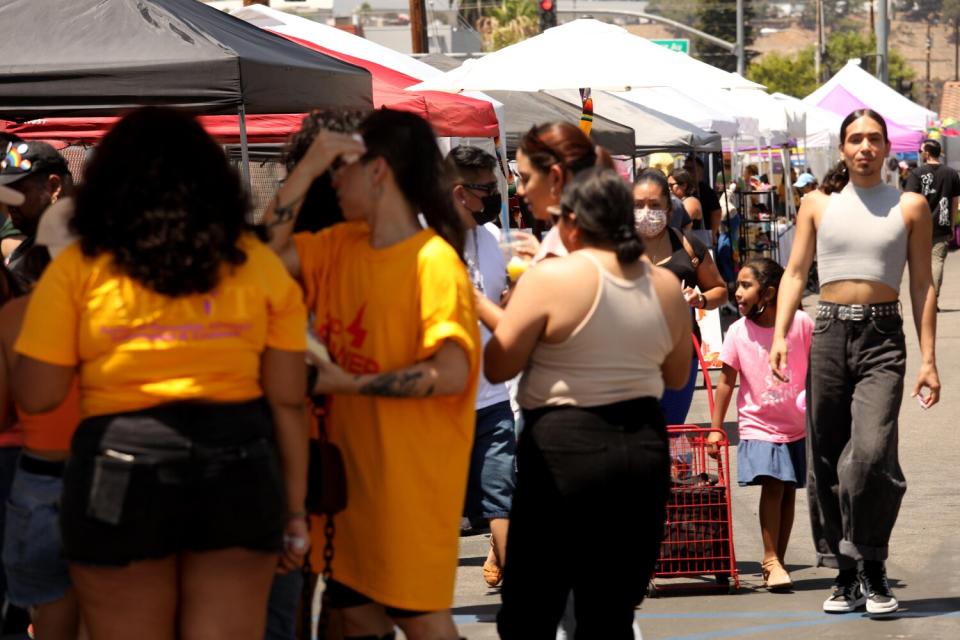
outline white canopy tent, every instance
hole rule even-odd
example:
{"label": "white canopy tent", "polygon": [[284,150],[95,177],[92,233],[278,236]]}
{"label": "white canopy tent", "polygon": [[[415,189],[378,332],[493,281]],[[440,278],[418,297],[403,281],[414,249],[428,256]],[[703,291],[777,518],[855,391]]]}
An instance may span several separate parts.
{"label": "white canopy tent", "polygon": [[806,103],[794,97],[779,93],[773,93],[772,98],[784,103],[788,109],[803,110],[806,114],[806,135],[803,141],[803,151],[804,161],[808,169],[816,177],[821,180],[828,170],[836,161],[838,156],[839,134],[842,117],[835,113],[811,104]]}
{"label": "white canopy tent", "polygon": [[477,59],[468,60],[459,68],[410,88],[417,91],[432,90],[455,92],[467,90],[504,90],[529,91],[586,88],[597,90],[625,91],[637,87],[686,86],[726,88],[761,88],[757,84],[651,42],[620,27],[591,19],[580,19],[549,29],[543,33]]}
{"label": "white canopy tent", "polygon": [[740,124],[735,115],[694,99],[688,95],[672,87],[648,87],[614,94],[619,98],[673,116],[707,131],[714,131],[720,134],[722,138],[732,139],[738,135]]}
{"label": "white canopy tent", "polygon": [[[704,151],[717,152],[721,151],[721,136],[716,132],[703,130],[695,125],[675,117],[620,98],[619,94],[601,91],[597,91],[592,93],[594,114],[599,115],[632,128],[635,133],[637,154],[669,150]],[[574,89],[546,91],[546,93],[566,101],[579,101],[579,92]]]}

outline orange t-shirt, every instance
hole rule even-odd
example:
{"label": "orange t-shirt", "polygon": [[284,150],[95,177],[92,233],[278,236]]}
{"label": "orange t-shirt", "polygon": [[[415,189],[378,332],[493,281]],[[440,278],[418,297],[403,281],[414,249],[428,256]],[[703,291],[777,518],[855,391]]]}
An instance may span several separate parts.
{"label": "orange t-shirt", "polygon": [[29,449],[43,451],[69,451],[72,437],[80,421],[79,389],[78,380],[74,378],[70,386],[68,394],[60,406],[49,412],[41,414],[26,414],[17,407],[18,420],[23,430],[23,446]]}
{"label": "orange t-shirt", "polygon": [[243,236],[239,245],[247,254],[246,263],[226,270],[220,282],[212,292],[173,298],[154,292],[114,268],[109,253],[90,258],[83,255],[77,243],[63,251],[48,267],[33,292],[15,349],[17,353],[54,365],[79,366],[81,413],[85,417],[138,410],[169,402],[196,399],[229,402],[245,401],[261,396],[260,359],[265,347],[291,351],[305,351],[306,312],[300,289],[274,253],[253,236]]}
{"label": "orange t-shirt", "polygon": [[[443,610],[451,607],[458,559],[459,524],[462,513],[475,420],[474,403],[479,372],[480,343],[472,289],[464,265],[452,247],[428,228],[386,249],[373,249],[369,243],[369,227],[362,223],[344,223],[314,234],[295,235],[308,307],[315,312],[316,332],[326,343],[333,359],[343,368],[354,374],[385,372],[401,369],[431,357],[447,339],[464,348],[472,370],[468,390],[459,395],[409,399],[352,395],[333,395],[327,424],[328,436],[344,453],[347,477],[348,507],[336,517],[334,579],[386,606],[419,611]],[[314,527],[314,550],[323,548],[322,527]],[[314,558],[314,567],[322,568],[321,559]]]}

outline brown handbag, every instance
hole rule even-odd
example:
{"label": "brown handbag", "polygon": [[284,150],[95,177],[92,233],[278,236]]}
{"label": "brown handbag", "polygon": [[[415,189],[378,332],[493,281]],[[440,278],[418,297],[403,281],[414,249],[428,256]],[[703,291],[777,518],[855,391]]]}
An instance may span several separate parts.
{"label": "brown handbag", "polygon": [[337,446],[329,441],[326,430],[326,417],[325,404],[322,398],[312,398],[314,414],[317,418],[319,429],[319,439],[310,439],[308,447],[308,478],[306,502],[306,508],[309,513],[316,515],[334,515],[344,510],[347,504],[346,472],[342,454]]}

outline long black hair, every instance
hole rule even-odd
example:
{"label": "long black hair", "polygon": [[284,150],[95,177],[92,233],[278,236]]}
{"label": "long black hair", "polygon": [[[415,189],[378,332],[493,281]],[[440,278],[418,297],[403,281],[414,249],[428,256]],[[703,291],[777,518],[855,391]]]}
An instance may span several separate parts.
{"label": "long black hair", "polygon": [[190,115],[168,108],[144,107],[124,116],[101,141],[87,166],[84,181],[77,193],[75,213],[70,225],[79,238],[82,251],[87,257],[110,253],[116,268],[150,290],[173,297],[211,291],[219,283],[224,265],[235,266],[245,263],[246,255],[237,245],[242,233],[252,228],[246,221],[249,204],[246,190],[220,147]]}
{"label": "long black hair", "polygon": [[[849,169],[842,158],[835,166],[828,171],[824,178],[820,188],[824,193],[829,194],[841,191],[849,181]],[[869,117],[881,126],[884,142],[889,142],[888,128],[884,118],[874,110],[867,108],[853,111],[842,121],[840,131],[840,142],[841,148],[845,142],[847,130],[850,124],[862,117]]]}
{"label": "long black hair", "polygon": [[392,170],[397,184],[408,201],[422,213],[427,223],[462,256],[464,244],[465,226],[453,206],[450,190],[450,177],[446,170],[443,158],[430,125],[420,117],[409,113],[387,109],[380,109],[369,115],[359,127],[367,150],[365,157],[383,157]]}
{"label": "long black hair", "polygon": [[577,214],[574,223],[587,243],[598,246],[614,246],[619,263],[629,263],[637,261],[644,252],[644,245],[636,230],[632,193],[630,187],[614,170],[601,167],[593,167],[579,171],[565,188],[561,201],[561,210],[564,215]]}

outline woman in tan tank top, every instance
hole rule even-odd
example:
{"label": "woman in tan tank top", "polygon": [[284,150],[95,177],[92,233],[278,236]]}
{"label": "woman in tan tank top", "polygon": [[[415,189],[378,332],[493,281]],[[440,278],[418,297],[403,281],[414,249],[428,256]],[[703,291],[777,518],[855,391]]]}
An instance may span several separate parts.
{"label": "woman in tan tank top", "polygon": [[[498,629],[503,640],[553,638],[569,592],[575,592],[578,637],[632,638],[633,609],[641,601],[656,558],[663,529],[664,506],[669,490],[669,463],[665,424],[657,399],[664,385],[677,388],[687,380],[690,353],[690,316],[675,276],[642,258],[643,246],[634,226],[633,199],[629,186],[612,170],[592,168],[581,171],[566,189],[560,209],[554,213],[562,241],[572,255],[543,262],[522,278],[485,352],[485,373],[492,382],[508,380],[521,371],[536,379],[521,393],[525,425],[519,441],[517,458],[520,471],[511,516],[511,528]],[[558,537],[547,530],[553,517],[571,513],[568,536]],[[571,538],[579,548],[575,565],[556,562],[567,555]]]}

